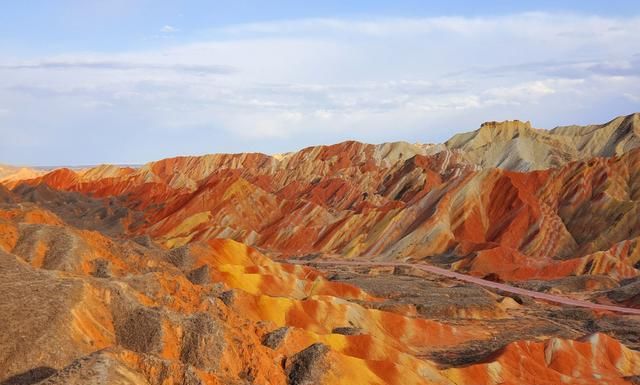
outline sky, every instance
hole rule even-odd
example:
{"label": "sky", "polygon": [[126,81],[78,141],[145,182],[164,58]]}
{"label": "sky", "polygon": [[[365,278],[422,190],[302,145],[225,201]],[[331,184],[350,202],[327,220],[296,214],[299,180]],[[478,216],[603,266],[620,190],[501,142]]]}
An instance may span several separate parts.
{"label": "sky", "polygon": [[456,133],[476,129],[485,120],[528,119],[537,128],[552,128],[559,125],[604,123],[618,116],[640,111],[640,1],[428,1],[280,1],[58,0],[6,1],[0,13],[0,163],[39,166],[100,164],[104,163],[137,164],[172,156],[225,152],[250,152],[279,153],[352,139],[373,143],[402,140],[423,143],[442,142]]}

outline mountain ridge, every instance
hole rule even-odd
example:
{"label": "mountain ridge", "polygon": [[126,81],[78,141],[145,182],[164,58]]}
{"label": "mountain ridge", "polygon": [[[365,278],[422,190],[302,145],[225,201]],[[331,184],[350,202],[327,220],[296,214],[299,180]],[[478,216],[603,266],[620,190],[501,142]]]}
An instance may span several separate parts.
{"label": "mountain ridge", "polygon": [[[640,112],[616,117],[605,123],[580,126],[576,125],[560,126],[551,129],[533,128],[530,121],[511,120],[483,122],[477,130],[455,134],[443,143],[411,143],[404,141],[386,142],[374,144],[352,140],[347,140],[333,144],[309,146],[297,150],[284,153],[270,154],[258,152],[216,153],[197,155],[181,155],[162,159],[160,160],[180,162],[191,159],[205,159],[214,157],[232,159],[239,158],[268,158],[277,163],[287,163],[298,154],[325,150],[331,153],[331,148],[345,148],[351,145],[372,146],[375,153],[373,160],[404,160],[415,155],[433,155],[439,152],[472,149],[485,146],[499,138],[503,141],[529,135],[546,142],[554,143],[553,139],[581,137],[581,141],[570,150],[573,154],[565,155],[564,162],[593,157],[607,157],[624,154],[628,150],[640,146]],[[31,168],[0,164],[0,183],[11,184],[18,180],[28,179],[30,175],[21,175],[13,176],[17,170],[23,169],[38,175],[44,174],[48,171],[65,168],[81,174],[91,170],[105,168],[140,169],[160,161],[158,160],[139,165],[125,165],[103,164],[92,166]],[[533,164],[528,168],[518,168],[517,164],[510,166],[501,162],[484,164],[476,159],[475,164],[485,167],[497,167],[523,171],[557,167],[560,163],[548,163]],[[591,143],[600,140],[604,137],[608,138],[607,145],[599,147]],[[562,151],[567,151],[567,143],[555,143]],[[575,152],[589,150],[581,156],[577,156]],[[477,143],[466,146],[470,142],[477,138]]]}
{"label": "mountain ridge", "polygon": [[[533,129],[527,121],[487,122],[478,130],[458,136],[443,152],[436,146],[419,146],[400,142],[378,145],[349,141],[333,145],[309,147],[278,159],[259,153],[205,155],[200,157],[176,157],[148,163],[137,169],[105,165],[85,170],[59,169],[34,179],[20,181],[30,185],[46,184],[55,189],[90,194],[96,198],[121,197],[127,209],[137,212],[146,219],[129,222],[124,228],[135,234],[149,234],[167,247],[177,247],[195,240],[231,238],[261,249],[275,256],[297,256],[315,253],[386,259],[441,260],[447,266],[480,275],[495,273],[490,266],[495,263],[501,266],[498,276],[504,279],[557,278],[573,274],[610,274],[620,280],[636,275],[635,258],[623,263],[606,253],[614,244],[637,236],[632,213],[640,209],[639,186],[626,175],[637,172],[640,161],[640,149],[633,148],[619,156],[572,160],[556,167],[541,170],[521,171],[477,164],[472,157],[482,153],[492,162],[492,154],[501,153],[499,164],[522,165],[519,152],[495,150],[514,148],[514,141],[528,135],[538,138],[561,159],[562,151],[569,152],[549,131]],[[624,132],[611,140],[618,143],[635,143],[629,133],[637,131],[638,113],[602,125],[559,129],[563,136],[579,133]],[[626,225],[613,226],[623,218]]]}
{"label": "mountain ridge", "polygon": [[[256,153],[173,157],[134,167],[103,165],[82,169],[61,168],[0,183],[0,293],[0,323],[12,333],[0,333],[0,383],[10,385],[114,384],[123,385],[293,385],[310,384],[473,385],[524,384],[629,385],[640,372],[640,320],[635,315],[611,313],[604,309],[640,308],[640,146],[636,148],[637,116],[631,116],[588,128],[559,128],[555,134],[518,121],[487,123],[445,145],[422,145],[399,142],[376,145],[350,141],[274,156]],[[577,147],[599,154],[613,151],[613,156],[578,159]],[[531,142],[541,144],[531,155]],[[574,143],[561,138],[582,137]]]}

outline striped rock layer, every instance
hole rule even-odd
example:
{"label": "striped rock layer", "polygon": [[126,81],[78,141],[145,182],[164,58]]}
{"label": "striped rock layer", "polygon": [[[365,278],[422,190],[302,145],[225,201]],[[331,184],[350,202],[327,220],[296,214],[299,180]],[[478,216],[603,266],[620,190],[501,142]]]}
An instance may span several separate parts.
{"label": "striped rock layer", "polygon": [[[311,268],[274,262],[253,248],[231,240],[212,240],[168,250],[151,243],[111,238],[95,231],[82,230],[71,226],[55,214],[30,203],[0,209],[0,223],[3,235],[0,244],[0,322],[9,333],[0,334],[0,379],[3,383],[80,384],[209,384],[251,383],[258,384],[510,384],[628,384],[629,379],[640,372],[640,355],[606,334],[596,333],[578,339],[546,338],[513,341],[469,365],[443,365],[428,358],[432,354],[471,344],[489,344],[495,339],[494,332],[472,323],[442,321],[422,317],[401,307],[386,310],[377,305],[385,301],[352,285],[329,280],[324,274]],[[504,300],[493,305],[506,321],[518,314],[518,304]],[[480,314],[478,320],[498,314]]]}
{"label": "striped rock layer", "polygon": [[[27,196],[40,186],[86,194],[96,198],[118,197],[125,208],[138,213],[138,218],[121,218],[128,234],[147,234],[169,248],[216,238],[229,238],[251,245],[275,256],[336,255],[346,258],[428,261],[478,275],[492,275],[502,280],[550,279],[574,275],[608,275],[620,280],[638,275],[640,256],[635,246],[640,232],[638,201],[640,197],[640,149],[636,149],[640,115],[635,114],[598,126],[560,127],[550,131],[532,129],[529,124],[519,122],[487,123],[475,132],[458,135],[443,145],[419,145],[400,142],[374,145],[352,142],[307,148],[297,152],[273,156],[253,153],[171,158],[147,164],[139,168],[103,166],[78,171],[59,169],[37,178],[8,183],[19,195]],[[558,166],[541,170],[515,171],[524,168],[522,158],[533,168]],[[542,156],[545,162],[533,161],[528,155]],[[498,152],[503,161],[491,160]],[[529,141],[525,147],[518,143]]]}
{"label": "striped rock layer", "polygon": [[0,331],[0,358],[0,384],[396,384],[487,385],[510,384],[631,384],[640,377],[638,318],[568,309],[445,279],[372,269],[362,272],[339,267],[330,272],[286,263],[287,258],[426,262],[482,277],[556,289],[575,284],[580,294],[635,307],[640,306],[640,247],[640,163],[640,115],[634,114],[600,125],[539,130],[519,121],[485,123],[475,132],[457,135],[442,145],[398,143],[371,145],[352,141],[272,156],[254,153],[169,158],[136,167],[106,165],[83,169],[60,168],[49,172],[10,168],[0,169]]}

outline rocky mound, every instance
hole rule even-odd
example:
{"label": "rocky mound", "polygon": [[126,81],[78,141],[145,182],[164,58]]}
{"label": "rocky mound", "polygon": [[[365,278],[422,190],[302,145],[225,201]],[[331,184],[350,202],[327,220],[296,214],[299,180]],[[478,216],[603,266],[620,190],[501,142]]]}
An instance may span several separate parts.
{"label": "rocky mound", "polygon": [[469,161],[484,168],[498,167],[511,170],[526,171],[559,167],[573,161],[602,157],[620,156],[640,146],[640,112],[631,115],[618,117],[607,123],[599,125],[557,127],[551,130],[534,129],[529,122],[512,121],[483,123],[477,131],[455,135],[445,143],[446,147],[453,150],[461,150]]}
{"label": "rocky mound", "polygon": [[[15,187],[13,192],[26,200],[40,204],[76,226],[116,234],[147,235],[167,247],[178,247],[193,242],[227,237],[263,249],[273,256],[332,256],[426,261],[481,276],[492,275],[501,280],[555,279],[573,275],[607,275],[617,280],[637,276],[640,257],[635,247],[640,231],[638,220],[640,149],[633,149],[621,156],[578,161],[545,171],[517,172],[496,168],[480,170],[467,157],[486,133],[492,139],[502,124],[487,124],[477,133],[457,140],[470,148],[425,155],[415,153],[434,151],[434,147],[399,145],[375,146],[352,142],[311,148],[275,158],[259,154],[220,155],[175,158],[150,163],[139,169],[101,167],[77,172],[63,168]],[[526,123],[512,122],[505,125],[504,138],[531,131],[542,136],[554,136],[549,132],[532,130]],[[620,127],[635,121],[634,116],[618,121]]]}
{"label": "rocky mound", "polygon": [[[261,154],[223,154],[165,159],[136,168],[105,165],[80,170],[60,169],[42,175],[5,179],[0,191],[0,317],[0,343],[0,384],[442,384],[628,384],[640,376],[640,318],[541,302],[509,290],[498,291],[404,265],[370,267],[336,262],[345,259],[426,262],[496,281],[507,281],[534,290],[631,307],[638,307],[640,267],[640,151],[637,147],[638,113],[602,125],[538,130],[523,122],[486,123],[476,132],[458,135],[443,145],[396,143],[370,145],[352,141],[273,156]],[[292,264],[292,259],[325,260],[315,268]]]}
{"label": "rocky mound", "polygon": [[10,184],[20,180],[31,179],[47,173],[43,170],[25,167],[19,167],[8,165],[0,164],[0,183],[5,183]]}
{"label": "rocky mound", "polygon": [[[476,384],[481,377],[486,384],[522,379],[521,383],[534,383],[542,376],[552,381],[592,384],[595,375],[611,384],[625,383],[623,378],[638,374],[640,355],[611,338],[599,334],[583,343],[572,340],[588,333],[585,324],[599,331],[594,314],[586,317],[584,323],[557,329],[557,322],[543,314],[547,304],[523,304],[477,287],[451,287],[453,282],[426,276],[419,280],[403,272],[381,271],[325,273],[306,267],[276,263],[254,249],[230,240],[210,240],[168,250],[149,240],[113,238],[95,231],[77,229],[52,213],[31,203],[5,206],[0,211],[3,238],[0,253],[0,324],[13,332],[0,334],[0,383],[5,384],[264,384]],[[537,365],[536,377],[528,378],[514,368],[513,361],[525,351],[529,365]],[[578,352],[579,371],[568,371],[567,357]],[[525,342],[516,338],[546,338],[550,332],[563,337],[543,342]],[[526,334],[519,333],[523,319],[530,324]],[[357,286],[375,289],[371,295]]]}

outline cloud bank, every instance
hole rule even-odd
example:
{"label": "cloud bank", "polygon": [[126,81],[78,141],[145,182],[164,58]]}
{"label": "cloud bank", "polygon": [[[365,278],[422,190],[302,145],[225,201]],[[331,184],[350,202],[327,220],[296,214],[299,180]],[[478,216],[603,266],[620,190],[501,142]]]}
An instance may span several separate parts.
{"label": "cloud bank", "polygon": [[640,36],[637,32],[640,17],[615,18],[565,14],[526,13],[506,16],[475,18],[460,17],[369,19],[310,19],[236,25],[202,32],[197,40],[167,45],[158,49],[112,53],[70,52],[50,57],[15,57],[10,61],[0,60],[0,144],[1,162],[49,164],[116,162],[141,162],[176,154],[239,151],[282,152],[308,145],[354,139],[373,142],[403,140],[427,142],[442,141],[455,132],[474,129],[484,120],[529,119],[538,127],[551,127],[557,124],[600,122],[616,115],[640,110]]}

